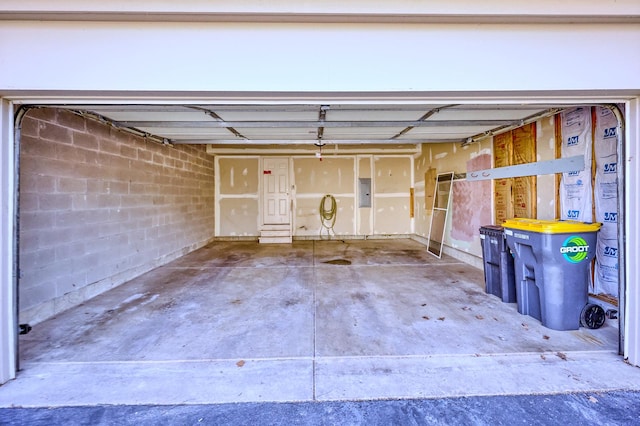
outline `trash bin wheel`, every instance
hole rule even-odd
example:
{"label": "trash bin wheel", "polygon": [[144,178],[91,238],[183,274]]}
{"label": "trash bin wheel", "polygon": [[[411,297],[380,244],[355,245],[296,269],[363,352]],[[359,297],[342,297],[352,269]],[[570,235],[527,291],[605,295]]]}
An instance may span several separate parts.
{"label": "trash bin wheel", "polygon": [[604,324],[605,320],[605,312],[603,308],[599,305],[595,304],[587,304],[583,309],[581,313],[580,320],[582,325],[591,329],[595,329],[600,328]]}

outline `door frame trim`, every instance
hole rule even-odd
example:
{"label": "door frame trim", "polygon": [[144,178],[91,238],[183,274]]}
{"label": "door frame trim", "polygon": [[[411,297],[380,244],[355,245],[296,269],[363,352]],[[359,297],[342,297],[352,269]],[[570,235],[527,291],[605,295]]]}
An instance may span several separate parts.
{"label": "door frame trim", "polygon": [[259,174],[260,178],[258,187],[259,195],[258,211],[259,215],[259,231],[266,225],[265,220],[264,204],[265,200],[264,175],[264,164],[266,159],[281,159],[287,161],[287,177],[288,181],[287,184],[289,188],[287,193],[290,231],[291,236],[293,236],[293,224],[294,220],[292,212],[292,194],[291,196],[292,180],[291,176],[292,170],[292,160],[291,156],[260,156]]}

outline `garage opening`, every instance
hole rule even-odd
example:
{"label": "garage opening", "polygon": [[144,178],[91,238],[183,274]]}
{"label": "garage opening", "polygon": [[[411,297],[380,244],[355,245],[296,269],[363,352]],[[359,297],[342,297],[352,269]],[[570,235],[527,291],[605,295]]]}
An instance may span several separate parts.
{"label": "garage opening", "polygon": [[[20,338],[22,377],[54,368],[80,378],[87,374],[110,375],[105,364],[125,377],[134,367],[151,376],[149,365],[161,365],[157,387],[181,374],[196,380],[203,375],[220,386],[228,380],[249,393],[234,399],[224,392],[190,395],[192,401],[328,399],[425,396],[427,379],[447,381],[434,373],[459,369],[462,383],[472,369],[495,373],[504,362],[540,376],[538,368],[561,369],[569,357],[592,381],[600,379],[593,363],[619,352],[619,224],[619,125],[610,107],[563,105],[475,105],[297,104],[291,105],[53,105],[27,109],[20,126],[20,322],[34,329]],[[593,302],[603,305],[609,317],[601,328],[560,331],[544,328],[537,319],[518,313],[515,306],[485,292],[480,227],[522,217],[545,220],[566,219],[604,223],[589,286]],[[444,207],[440,260],[428,252],[433,219],[439,212],[438,173],[451,172],[451,195]],[[363,389],[360,377],[375,378],[376,387]],[[390,389],[386,384],[392,377],[409,379]],[[558,390],[568,383],[550,381],[547,390]],[[566,159],[583,156],[582,170]],[[450,386],[450,394],[464,393],[459,387]]]}

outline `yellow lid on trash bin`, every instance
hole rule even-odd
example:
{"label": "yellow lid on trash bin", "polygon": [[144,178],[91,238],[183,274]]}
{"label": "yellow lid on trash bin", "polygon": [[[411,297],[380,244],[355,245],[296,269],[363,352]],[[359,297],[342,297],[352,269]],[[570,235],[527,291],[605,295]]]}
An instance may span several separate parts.
{"label": "yellow lid on trash bin", "polygon": [[512,219],[508,219],[501,225],[505,228],[508,228],[547,234],[560,234],[571,233],[592,232],[596,232],[601,228],[601,223],[588,223],[571,220],[543,220],[524,218],[516,218]]}

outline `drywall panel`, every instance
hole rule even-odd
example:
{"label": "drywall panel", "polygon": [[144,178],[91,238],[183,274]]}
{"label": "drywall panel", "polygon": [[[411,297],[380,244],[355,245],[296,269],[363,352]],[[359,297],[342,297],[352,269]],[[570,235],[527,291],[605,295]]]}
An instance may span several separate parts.
{"label": "drywall panel", "polygon": [[373,163],[374,197],[373,201],[374,217],[373,221],[374,227],[373,233],[377,235],[390,234],[404,234],[411,233],[411,221],[410,190],[413,186],[412,177],[412,168],[411,158],[407,156],[374,156]]}
{"label": "drywall panel", "polygon": [[355,230],[354,214],[356,207],[356,201],[354,197],[342,196],[336,196],[337,210],[338,208],[334,230],[337,235],[355,235]]}
{"label": "drywall panel", "polygon": [[401,157],[386,157],[376,156],[374,159],[374,186],[376,195],[382,194],[409,193],[409,190],[413,185],[411,178],[411,160],[409,156]]}
{"label": "drywall panel", "polygon": [[377,235],[400,234],[407,234],[411,233],[410,218],[409,193],[407,192],[406,196],[395,197],[376,197],[375,202],[375,206],[374,221],[375,225],[374,234]]}
{"label": "drywall panel", "polygon": [[258,199],[234,198],[226,198],[219,201],[220,231],[220,236],[258,236]]}
{"label": "drywall panel", "polygon": [[237,158],[220,158],[218,165],[219,187],[220,194],[257,194],[259,181],[258,177],[259,165],[258,158]]}
{"label": "drywall panel", "polygon": [[319,193],[326,194],[353,194],[355,191],[354,183],[355,165],[355,157],[324,157],[321,161],[315,157],[305,158],[294,158],[293,162],[294,166],[296,193],[301,194]]}
{"label": "drywall panel", "polygon": [[[431,168],[433,172],[428,172],[432,162],[428,155],[424,154],[427,146],[423,144],[421,147],[421,153],[414,161],[414,172],[415,180],[414,184],[415,190],[415,217],[414,221],[415,225],[414,231],[416,235],[423,237],[428,237],[430,216],[427,216],[427,213],[431,214],[431,210],[433,203],[433,198],[435,182],[435,168]],[[433,182],[429,183],[424,182],[427,175],[434,176]],[[429,190],[425,187],[430,186]]]}
{"label": "drywall panel", "polygon": [[259,197],[259,157],[228,157],[218,156],[216,160],[216,179],[219,183],[216,188],[216,236],[257,236],[259,211],[258,203]]}
{"label": "drywall panel", "polygon": [[318,195],[314,197],[297,198],[295,202],[294,225],[295,223],[294,236],[318,236],[321,228],[321,220],[319,214],[319,205],[324,195]]}
{"label": "drywall panel", "polygon": [[371,156],[358,156],[358,177],[367,178],[371,178],[372,176]]}
{"label": "drywall panel", "polygon": [[[320,205],[323,195],[299,198],[296,200],[295,223],[294,236],[321,236],[333,235],[332,231],[322,227],[319,211]],[[347,196],[335,196],[337,208],[336,218],[333,230],[336,235],[355,235],[354,211],[356,207],[355,198]]]}
{"label": "drywall panel", "polygon": [[430,144],[426,145],[423,151],[423,155],[427,157],[427,167],[422,173],[426,172],[429,167],[436,168],[436,174],[449,171],[453,171],[456,173],[466,173],[466,161],[474,157],[480,151],[487,148],[489,144],[486,139],[482,141],[463,147],[458,143],[446,143]]}

